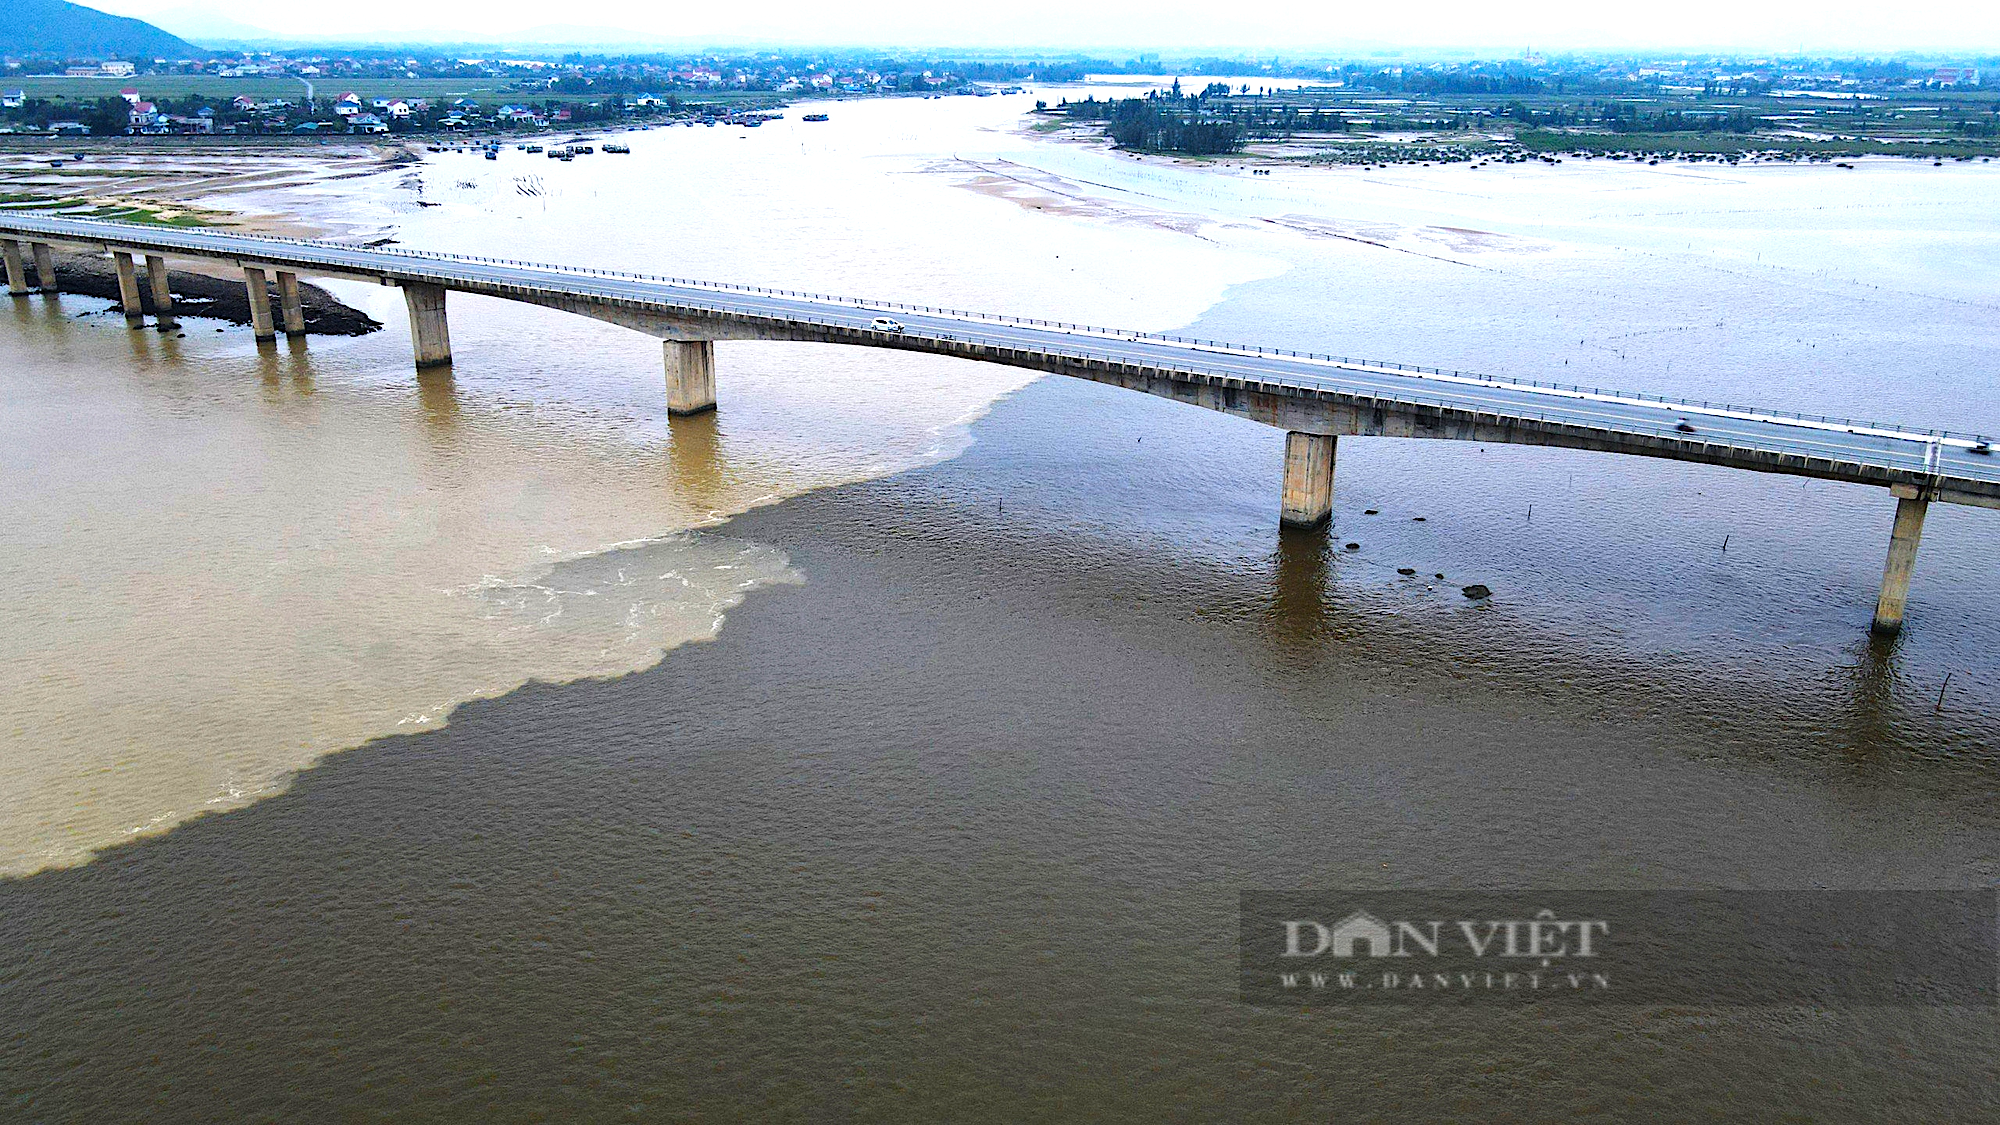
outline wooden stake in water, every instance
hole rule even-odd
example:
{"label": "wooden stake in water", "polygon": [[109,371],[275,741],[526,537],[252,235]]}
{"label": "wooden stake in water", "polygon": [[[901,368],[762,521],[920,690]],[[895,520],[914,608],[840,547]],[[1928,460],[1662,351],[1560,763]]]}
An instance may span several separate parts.
{"label": "wooden stake in water", "polygon": [[1937,701],[1934,707],[1934,714],[1940,712],[1945,693],[1952,674],[1948,672],[1941,686]]}

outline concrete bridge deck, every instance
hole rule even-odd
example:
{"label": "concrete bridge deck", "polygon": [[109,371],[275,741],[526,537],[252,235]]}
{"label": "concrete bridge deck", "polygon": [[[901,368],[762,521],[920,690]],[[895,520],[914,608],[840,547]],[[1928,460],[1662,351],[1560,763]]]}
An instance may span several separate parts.
{"label": "concrete bridge deck", "polygon": [[284,329],[303,333],[295,280],[300,273],[398,286],[405,292],[418,367],[451,362],[444,293],[458,291],[552,307],[624,325],[663,339],[670,411],[683,414],[714,408],[713,341],[749,339],[827,342],[931,353],[1021,367],[1117,385],[1260,421],[1289,432],[1280,516],[1285,523],[1317,525],[1330,514],[1336,438],[1380,436],[1533,444],[1664,458],[1887,487],[1899,501],[1875,624],[1883,632],[1898,629],[1926,506],[1934,500],[2000,508],[2000,456],[1982,435],[1954,433],[1438,370],[994,315],[535,263],[16,213],[0,215],[0,239],[12,293],[28,293],[23,247],[32,249],[41,288],[50,288],[48,244],[76,244],[115,256],[129,324],[139,325],[136,257],[143,257],[164,326],[172,321],[164,258],[224,260],[244,269],[258,337],[275,335],[268,281],[277,280]]}

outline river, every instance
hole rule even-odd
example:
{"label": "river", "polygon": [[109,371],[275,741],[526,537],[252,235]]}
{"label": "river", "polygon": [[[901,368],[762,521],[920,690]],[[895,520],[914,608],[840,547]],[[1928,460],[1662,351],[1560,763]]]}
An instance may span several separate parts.
{"label": "river", "polygon": [[[1298,887],[1959,887],[1992,885],[2000,620],[1988,512],[1934,508],[1901,640],[1866,638],[1891,502],[1867,489],[1561,451],[1354,439],[1341,443],[1332,539],[1275,534],[1279,434],[1141,395],[968,364],[796,344],[722,344],[716,415],[668,421],[651,338],[541,310],[454,296],[452,377],[413,381],[395,291],[330,284],[389,331],[259,351],[242,330],[131,333],[80,299],[17,301],[0,335],[8,598],[0,659],[11,715],[0,756],[0,989],[11,1099],[31,1119],[290,1117],[335,1104],[354,1114],[473,1120],[682,1116],[1101,1117],[1454,1114],[1970,1119],[1997,1075],[1991,1010],[1275,1013],[1236,1000],[1236,894]],[[1022,133],[1021,114],[1026,97],[834,103],[830,122],[643,131],[628,156],[433,155],[420,167],[233,202],[413,246],[875,296],[1993,432],[1992,169],[1862,161],[1858,169],[1588,165],[1301,170],[1141,161]]]}

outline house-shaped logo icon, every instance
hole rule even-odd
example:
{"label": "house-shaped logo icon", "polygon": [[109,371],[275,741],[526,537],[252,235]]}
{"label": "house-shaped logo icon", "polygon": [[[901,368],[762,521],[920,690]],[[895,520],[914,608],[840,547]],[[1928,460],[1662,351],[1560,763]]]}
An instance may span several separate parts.
{"label": "house-shaped logo icon", "polygon": [[1355,949],[1357,943],[1365,944],[1369,957],[1382,957],[1391,955],[1391,931],[1386,924],[1365,911],[1356,910],[1331,929],[1331,951],[1336,958],[1357,956]]}

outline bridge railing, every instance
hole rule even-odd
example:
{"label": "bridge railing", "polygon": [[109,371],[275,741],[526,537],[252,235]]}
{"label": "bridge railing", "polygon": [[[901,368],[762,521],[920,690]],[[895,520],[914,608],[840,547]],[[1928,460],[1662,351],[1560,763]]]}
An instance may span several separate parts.
{"label": "bridge railing", "polygon": [[[1887,435],[1980,442],[1991,441],[1985,434],[1936,428],[1917,429],[1906,425],[1689,398],[1496,375],[1436,367],[1242,344],[1163,333],[1120,329],[1010,315],[786,289],[742,285],[689,278],[415,249],[360,246],[328,240],[276,235],[244,236],[107,220],[71,220],[54,213],[38,213],[62,221],[129,229],[159,241],[173,241],[176,234],[194,243],[207,236],[291,245],[327,253],[366,253],[418,260],[485,265],[540,271],[572,278],[601,278],[661,284],[716,292],[776,297],[869,310],[894,310],[970,321],[1047,329],[1124,341],[1168,343],[1186,349],[1292,359],[1335,366],[1453,379],[1488,385],[1643,402],[1881,432]],[[422,279],[441,283],[462,282],[464,278],[432,273]],[[37,217],[36,212],[17,212],[0,216],[0,228],[12,217]],[[631,294],[602,290],[591,295],[631,300]]]}
{"label": "bridge railing", "polygon": [[979,311],[778,288],[749,286],[699,279],[416,250],[397,252],[439,260],[499,265],[519,269],[537,269],[570,276],[600,277],[655,283],[727,293],[777,297],[870,310],[901,311],[970,321],[1057,330],[1068,333],[1133,341],[1168,343],[1220,352],[1298,359],[1335,366],[1444,377],[1485,384],[1689,407],[1884,432],[1888,434],[1980,441],[1988,440],[1984,434],[1938,428],[1920,429],[1900,424],[1782,410],[1740,404],[1529,379],[1296,350],[1279,349],[1164,333],[1121,329]]}

